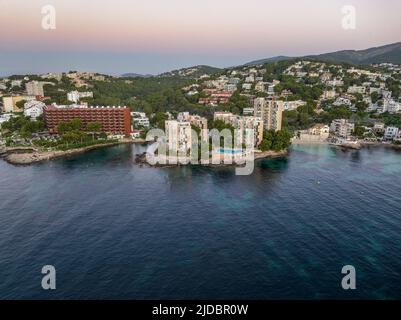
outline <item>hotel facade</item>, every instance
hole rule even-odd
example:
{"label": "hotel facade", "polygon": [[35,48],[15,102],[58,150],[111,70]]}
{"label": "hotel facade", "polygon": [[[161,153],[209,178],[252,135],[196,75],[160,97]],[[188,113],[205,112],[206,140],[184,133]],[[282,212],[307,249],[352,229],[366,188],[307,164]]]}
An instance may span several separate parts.
{"label": "hotel facade", "polygon": [[101,124],[101,131],[112,134],[117,134],[129,136],[131,132],[131,121],[130,110],[126,107],[106,107],[66,106],[59,106],[52,105],[44,107],[44,117],[47,127],[51,133],[57,133],[57,126],[62,122],[67,122],[76,119],[80,119],[85,127],[89,123],[97,122]]}

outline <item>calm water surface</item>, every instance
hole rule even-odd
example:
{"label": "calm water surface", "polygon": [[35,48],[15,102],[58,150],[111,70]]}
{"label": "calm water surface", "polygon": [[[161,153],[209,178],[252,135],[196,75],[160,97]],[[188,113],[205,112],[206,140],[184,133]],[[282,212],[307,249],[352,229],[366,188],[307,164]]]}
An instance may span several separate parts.
{"label": "calm water surface", "polygon": [[[121,298],[126,299],[226,298],[273,299],[369,298],[378,299],[401,298],[401,153],[379,148],[345,152],[326,146],[294,146],[288,159],[259,161],[252,176],[236,176],[233,168],[184,167],[180,168],[146,168],[134,164],[134,153],[142,151],[140,146],[123,145],[94,151],[81,156],[17,168],[0,160],[0,299],[62,298],[73,299]],[[41,267],[48,264],[57,268],[57,290],[50,292],[41,289]],[[341,267],[348,264],[355,266],[357,273],[357,291],[341,290]]]}

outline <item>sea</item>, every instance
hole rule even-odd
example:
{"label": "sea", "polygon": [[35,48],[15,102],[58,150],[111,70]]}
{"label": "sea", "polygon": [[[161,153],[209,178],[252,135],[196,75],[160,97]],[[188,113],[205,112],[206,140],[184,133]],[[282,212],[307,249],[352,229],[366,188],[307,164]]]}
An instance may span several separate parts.
{"label": "sea", "polygon": [[[401,299],[401,152],[389,148],[373,147],[353,151],[325,145],[291,146],[289,157],[257,161],[252,176],[236,176],[234,168],[191,166],[156,168],[135,164],[135,155],[143,152],[145,147],[133,144],[108,147],[72,157],[26,166],[15,166],[0,160],[0,299],[304,299]],[[56,290],[44,290],[42,284],[44,266],[54,266]],[[345,290],[342,285],[344,266],[351,266],[355,269],[356,288]]]}

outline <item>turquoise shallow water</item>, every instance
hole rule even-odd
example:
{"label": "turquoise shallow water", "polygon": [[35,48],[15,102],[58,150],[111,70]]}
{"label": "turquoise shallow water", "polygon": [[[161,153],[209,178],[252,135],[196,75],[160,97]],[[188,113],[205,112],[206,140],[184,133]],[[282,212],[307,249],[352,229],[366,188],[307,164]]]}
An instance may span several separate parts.
{"label": "turquoise shallow water", "polygon": [[[259,161],[252,176],[236,176],[233,168],[204,168],[200,167],[160,168],[140,167],[134,164],[134,154],[141,151],[141,147],[124,145],[95,151],[81,156],[18,168],[0,161],[0,298],[18,299],[47,298],[91,299],[106,298],[141,299],[214,298],[277,299],[283,298],[310,299],[334,298],[349,299],[359,298],[376,299],[401,298],[401,153],[387,149],[375,148],[346,152],[326,146],[293,146],[289,158]],[[55,265],[57,272],[57,290],[50,292],[41,290],[41,267],[47,264]],[[344,291],[341,287],[341,267],[348,264],[355,266],[357,273],[357,291]]]}

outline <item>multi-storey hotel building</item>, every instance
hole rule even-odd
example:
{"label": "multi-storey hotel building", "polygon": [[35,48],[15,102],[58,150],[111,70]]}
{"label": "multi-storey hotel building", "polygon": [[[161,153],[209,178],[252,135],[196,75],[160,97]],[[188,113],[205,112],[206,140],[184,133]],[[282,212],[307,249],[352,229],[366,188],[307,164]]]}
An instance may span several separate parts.
{"label": "multi-storey hotel building", "polygon": [[101,131],[112,134],[123,134],[127,136],[131,134],[131,121],[130,110],[126,107],[106,107],[98,106],[94,107],[78,106],[61,106],[51,105],[44,107],[44,118],[48,128],[51,133],[57,133],[57,126],[62,122],[67,122],[76,119],[80,119],[85,127],[90,122],[97,122],[101,124]]}

